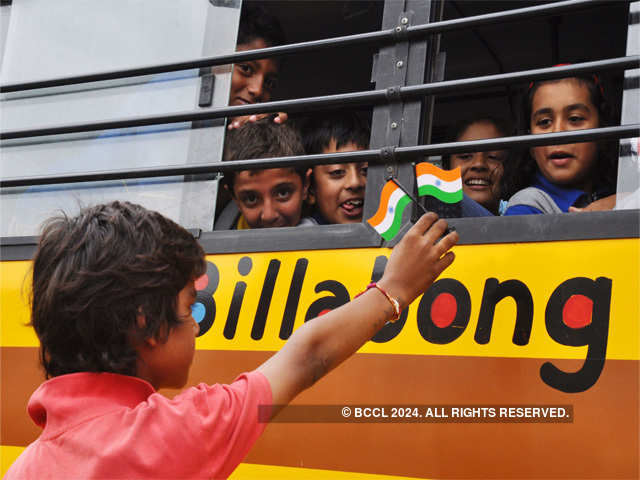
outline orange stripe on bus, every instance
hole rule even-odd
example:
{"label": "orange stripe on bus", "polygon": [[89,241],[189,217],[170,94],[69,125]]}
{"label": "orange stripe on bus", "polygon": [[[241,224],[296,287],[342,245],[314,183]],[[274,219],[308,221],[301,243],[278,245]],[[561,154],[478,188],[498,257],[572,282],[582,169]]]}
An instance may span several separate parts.
{"label": "orange stripe on bus", "polygon": [[[486,405],[505,406],[570,404],[574,412],[573,424],[434,423],[404,423],[390,424],[368,423],[271,423],[244,461],[255,464],[273,464],[350,472],[381,473],[411,477],[446,478],[472,478],[482,471],[482,478],[520,478],[524,470],[530,478],[547,478],[551,469],[558,478],[631,478],[638,470],[639,440],[637,436],[640,362],[629,360],[609,360],[597,385],[583,394],[566,395],[547,387],[539,378],[539,367],[546,359],[495,358],[357,354],[294,401],[298,406],[361,405],[386,406],[387,410],[400,405]],[[37,369],[38,349],[4,348],[0,352],[3,382],[1,386],[2,440],[4,445],[25,446],[41,433],[28,416],[25,406],[31,393],[42,382],[42,372]],[[197,351],[187,384],[230,382],[241,372],[253,370],[272,355],[268,352]],[[582,360],[547,359],[563,371],[574,371],[582,365]],[[392,455],[366,455],[380,446],[380,437],[395,448]],[[575,438],[593,438],[591,442],[576,442]],[[598,439],[615,438],[617,442],[603,442]],[[172,396],[178,392],[165,390],[165,394]],[[601,421],[602,412],[606,412],[606,421]],[[525,456],[521,447],[524,443],[527,447]]]}

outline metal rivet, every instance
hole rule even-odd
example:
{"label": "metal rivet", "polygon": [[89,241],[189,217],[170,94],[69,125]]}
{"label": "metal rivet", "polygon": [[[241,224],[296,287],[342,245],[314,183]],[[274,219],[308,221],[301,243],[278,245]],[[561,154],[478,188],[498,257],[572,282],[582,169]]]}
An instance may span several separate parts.
{"label": "metal rivet", "polygon": [[402,62],[401,60],[397,62],[396,65],[397,68],[402,68],[404,64],[403,61]]}
{"label": "metal rivet", "polygon": [[391,166],[387,166],[386,169],[387,172],[391,174],[393,173],[393,167]]}
{"label": "metal rivet", "polygon": [[401,23],[405,25],[408,24],[408,19],[407,17],[403,17],[401,20]]}
{"label": "metal rivet", "polygon": [[399,125],[395,122],[392,122],[390,125],[392,129],[396,129],[398,126]]}
{"label": "metal rivet", "polygon": [[396,32],[399,33],[403,30],[402,29],[400,26],[397,26],[395,29]]}

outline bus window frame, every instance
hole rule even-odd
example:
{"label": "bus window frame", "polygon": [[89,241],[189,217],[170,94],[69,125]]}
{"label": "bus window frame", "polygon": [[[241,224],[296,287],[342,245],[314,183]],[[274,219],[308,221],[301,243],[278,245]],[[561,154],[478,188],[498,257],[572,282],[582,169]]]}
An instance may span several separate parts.
{"label": "bus window frame", "polygon": [[[408,186],[413,184],[413,167],[409,161],[392,161],[382,165],[370,166],[363,222],[355,224],[331,225],[238,231],[192,231],[208,254],[226,253],[356,248],[391,246],[396,242],[386,243],[364,221],[373,214],[387,173],[393,170]],[[447,220],[460,233],[460,245],[524,242],[542,242],[572,240],[588,240],[616,238],[638,238],[640,230],[640,210],[619,211],[550,215],[534,215],[510,217],[455,218]],[[419,122],[430,114],[421,108],[424,100],[403,101],[398,99],[400,105],[391,103],[375,106],[371,140],[372,147],[417,145],[420,138],[425,135]],[[406,52],[400,42],[381,47],[381,53],[393,51],[392,61],[377,65],[378,77],[376,88],[397,86],[398,72],[396,53],[400,52],[406,59],[402,85],[421,84],[431,73],[424,74],[427,64],[424,53],[433,36],[407,42]],[[30,258],[35,250],[38,236],[4,237],[0,239],[0,257],[4,260],[20,260]],[[382,29],[391,28],[403,17],[401,2],[386,1]],[[433,5],[427,0],[408,0],[407,10],[415,11]],[[416,213],[407,209],[403,218],[402,231],[407,229]],[[391,128],[395,116],[400,115],[403,120],[399,128]]]}

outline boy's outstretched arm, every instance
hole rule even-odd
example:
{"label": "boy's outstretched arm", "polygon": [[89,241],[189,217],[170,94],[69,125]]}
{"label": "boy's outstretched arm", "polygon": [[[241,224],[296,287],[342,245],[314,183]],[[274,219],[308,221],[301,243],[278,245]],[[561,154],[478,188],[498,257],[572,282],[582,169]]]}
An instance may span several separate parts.
{"label": "boy's outstretched arm", "polygon": [[[272,417],[278,412],[277,406],[287,405],[297,394],[309,387],[350,356],[375,335],[394,314],[394,310],[388,299],[378,289],[372,288],[347,304],[305,324],[295,331],[283,348],[258,368],[270,382],[275,407]],[[410,303],[432,285],[435,280],[454,260],[454,253],[449,251],[458,241],[458,234],[454,231],[438,241],[447,229],[447,222],[438,219],[435,213],[429,213],[422,216],[394,248],[382,278],[377,284],[399,302],[402,309],[406,308]]]}

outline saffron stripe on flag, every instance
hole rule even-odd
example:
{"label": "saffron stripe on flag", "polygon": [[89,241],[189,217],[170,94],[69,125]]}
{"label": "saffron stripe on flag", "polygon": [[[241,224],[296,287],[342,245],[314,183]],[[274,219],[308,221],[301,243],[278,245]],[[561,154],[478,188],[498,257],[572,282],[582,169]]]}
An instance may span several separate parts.
{"label": "saffron stripe on flag", "polygon": [[382,222],[387,212],[390,197],[399,187],[395,183],[391,181],[387,181],[382,190],[380,200],[379,207],[376,213],[368,221],[372,226],[376,225]]}
{"label": "saffron stripe on flag", "polygon": [[384,217],[376,224],[371,220],[368,221],[378,232],[386,232],[391,226],[394,220],[398,204],[402,198],[407,195],[399,188],[396,188],[388,199],[386,203],[380,203],[379,212],[381,211],[384,213]]}
{"label": "saffron stripe on flag", "polygon": [[411,200],[409,196],[393,182],[389,181],[383,188],[380,204],[376,214],[366,221],[388,242],[399,232],[402,222],[402,215],[404,210]]}
{"label": "saffron stripe on flag", "polygon": [[443,170],[428,162],[422,162],[416,165],[416,176],[419,177],[422,175],[429,174],[434,175],[438,177],[445,182],[449,182],[457,180],[461,177],[460,170],[461,169],[457,168],[452,170]]}

